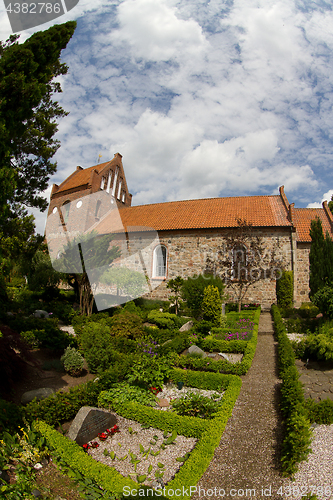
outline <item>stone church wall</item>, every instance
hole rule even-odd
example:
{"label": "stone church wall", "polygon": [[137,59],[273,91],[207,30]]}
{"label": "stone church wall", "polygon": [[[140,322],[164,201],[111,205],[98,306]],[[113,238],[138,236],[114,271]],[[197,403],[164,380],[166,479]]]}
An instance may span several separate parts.
{"label": "stone church wall", "polygon": [[[231,233],[232,229],[228,230],[213,230],[179,231],[159,232],[160,243],[166,246],[167,250],[167,274],[166,279],[160,279],[161,284],[148,297],[165,300],[170,296],[170,292],[166,287],[167,280],[180,276],[186,279],[187,277],[204,273],[206,266],[206,258],[215,255],[225,242],[225,236]],[[284,262],[285,268],[290,269],[292,265],[291,252],[290,233],[288,229],[280,228],[263,228],[257,230],[256,233],[263,238],[264,247],[266,252],[272,252],[275,245],[277,246],[279,256]],[[266,308],[276,301],[275,282],[275,277],[268,276],[250,287],[245,297],[245,301],[261,303]],[[235,293],[232,289],[226,289],[230,296],[228,301],[236,301]]]}

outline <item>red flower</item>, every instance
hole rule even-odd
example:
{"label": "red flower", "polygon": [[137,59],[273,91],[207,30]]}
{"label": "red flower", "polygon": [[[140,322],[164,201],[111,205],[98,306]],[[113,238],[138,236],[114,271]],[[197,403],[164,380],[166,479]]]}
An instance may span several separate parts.
{"label": "red flower", "polygon": [[90,448],[89,444],[85,443],[84,445],[83,443],[83,447],[84,451],[88,451],[89,447]]}

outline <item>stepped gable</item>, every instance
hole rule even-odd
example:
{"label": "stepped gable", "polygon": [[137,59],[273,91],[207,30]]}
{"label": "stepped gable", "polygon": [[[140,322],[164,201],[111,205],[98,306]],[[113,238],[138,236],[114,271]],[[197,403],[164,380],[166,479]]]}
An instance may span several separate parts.
{"label": "stepped gable", "polygon": [[49,215],[55,206],[60,207],[69,202],[76,200],[81,197],[97,192],[104,188],[107,192],[111,192],[116,199],[119,208],[131,206],[132,196],[129,192],[122,162],[122,154],[116,153],[113,159],[107,162],[103,163],[84,169],[80,166],[77,166],[75,171],[59,185],[53,184],[49,209]]}

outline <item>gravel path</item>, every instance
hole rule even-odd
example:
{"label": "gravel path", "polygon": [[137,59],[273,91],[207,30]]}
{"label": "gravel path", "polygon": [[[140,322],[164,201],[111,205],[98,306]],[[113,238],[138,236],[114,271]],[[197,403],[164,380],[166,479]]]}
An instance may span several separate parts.
{"label": "gravel path", "polygon": [[[272,322],[270,313],[262,313],[260,318],[257,350],[251,367],[248,373],[242,377],[243,383],[240,394],[222,437],[220,444],[209,467],[198,484],[198,489],[192,499],[196,500],[203,496],[203,490],[218,488],[225,490],[225,498],[263,498],[268,495],[273,500],[287,497],[276,494],[285,482],[279,472],[280,447],[282,438],[282,427],[278,409],[279,393],[281,382],[278,376],[277,361],[277,344],[274,340]],[[199,496],[199,485],[202,489]],[[222,490],[220,496],[224,495]]]}

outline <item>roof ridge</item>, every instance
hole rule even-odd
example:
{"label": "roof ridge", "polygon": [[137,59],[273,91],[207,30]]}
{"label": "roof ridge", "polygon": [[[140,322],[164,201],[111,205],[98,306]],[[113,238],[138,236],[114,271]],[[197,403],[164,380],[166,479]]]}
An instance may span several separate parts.
{"label": "roof ridge", "polygon": [[[236,196],[216,197],[204,198],[200,198],[181,200],[165,201],[163,202],[149,203],[141,205],[132,205],[131,208],[142,207],[146,207],[144,206],[150,207],[155,205],[172,204],[189,202],[212,200],[233,199],[231,198],[237,199],[241,199],[243,200],[247,198],[280,198],[280,196],[278,195],[251,195],[249,196]],[[124,208],[128,208],[130,207],[126,207]]]}

